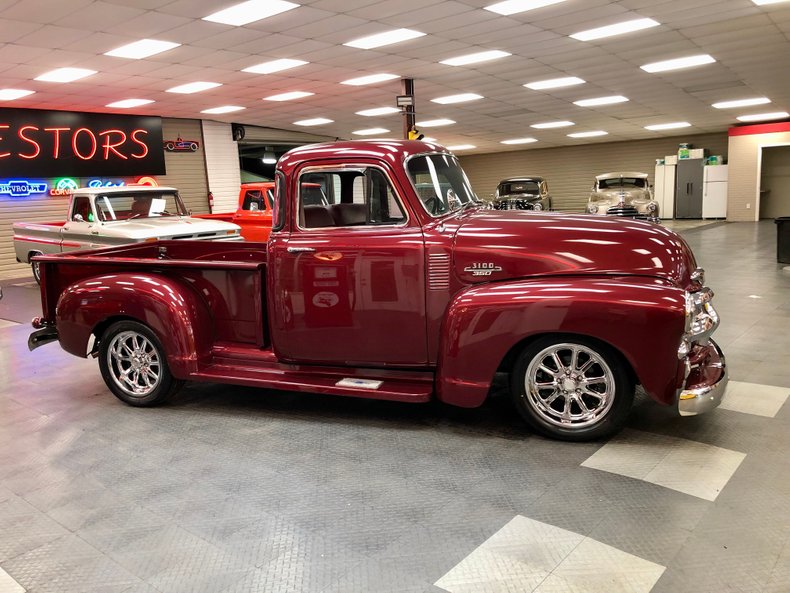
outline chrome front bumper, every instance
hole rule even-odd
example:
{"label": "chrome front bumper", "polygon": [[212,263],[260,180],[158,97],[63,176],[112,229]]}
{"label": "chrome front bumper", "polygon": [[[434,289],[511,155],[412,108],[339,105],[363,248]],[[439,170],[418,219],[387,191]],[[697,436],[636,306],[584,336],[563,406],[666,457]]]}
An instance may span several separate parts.
{"label": "chrome front bumper", "polygon": [[681,416],[691,416],[707,412],[718,407],[725,395],[728,382],[728,376],[725,358],[721,350],[713,340],[709,340],[708,346],[696,346],[686,359],[688,371],[684,384],[678,395],[678,409]]}

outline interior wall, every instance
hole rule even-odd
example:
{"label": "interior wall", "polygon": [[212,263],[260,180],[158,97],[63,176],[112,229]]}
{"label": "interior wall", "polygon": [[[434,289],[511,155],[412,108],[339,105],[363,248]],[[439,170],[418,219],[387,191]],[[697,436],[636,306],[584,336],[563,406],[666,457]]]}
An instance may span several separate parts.
{"label": "interior wall", "polygon": [[762,151],[763,147],[775,145],[790,145],[790,131],[770,133],[733,136],[729,136],[729,149],[730,161],[729,174],[727,219],[731,221],[754,221],[758,219],[759,213],[759,187]]}
{"label": "interior wall", "polygon": [[206,169],[204,153],[204,140],[199,119],[162,118],[163,140],[176,140],[179,136],[185,141],[192,140],[197,142],[199,146],[197,151],[174,152],[164,151],[167,175],[156,177],[161,186],[171,186],[177,188],[187,208],[195,213],[208,213],[208,190]]}
{"label": "interior wall", "polygon": [[[783,146],[779,147],[767,147],[762,149],[762,158],[760,192],[760,203],[759,214],[760,218],[776,218],[782,216],[790,216],[790,146]],[[764,194],[765,190],[770,190]]]}
{"label": "interior wall", "polygon": [[234,212],[238,206],[239,187],[241,182],[238,146],[232,135],[231,124],[220,122],[203,120],[202,124],[205,152],[206,171],[208,182],[208,189],[212,192],[214,199],[214,212]]}
{"label": "interior wall", "polygon": [[478,196],[485,198],[493,194],[499,180],[520,175],[539,175],[546,178],[555,210],[583,212],[596,175],[616,171],[637,171],[649,174],[651,184],[654,183],[655,160],[677,152],[679,143],[689,142],[696,148],[707,148],[711,154],[727,156],[727,132],[709,134],[677,136],[635,141],[607,142],[574,146],[514,151],[464,156],[459,157]]}

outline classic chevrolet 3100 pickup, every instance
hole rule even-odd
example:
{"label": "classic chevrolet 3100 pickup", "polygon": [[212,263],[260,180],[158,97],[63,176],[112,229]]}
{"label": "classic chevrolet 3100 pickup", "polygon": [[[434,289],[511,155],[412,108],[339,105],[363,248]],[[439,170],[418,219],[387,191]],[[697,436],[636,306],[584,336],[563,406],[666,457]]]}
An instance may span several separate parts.
{"label": "classic chevrolet 3100 pickup", "polygon": [[[131,406],[160,404],[187,380],[216,382],[412,402],[438,401],[472,408],[484,403],[496,373],[508,373],[513,403],[532,428],[557,439],[586,440],[612,433],[625,422],[638,383],[655,400],[690,416],[718,406],[728,381],[724,357],[710,336],[719,324],[703,274],[683,238],[657,225],[626,219],[483,209],[456,158],[440,146],[421,141],[383,141],[325,143],[293,149],[278,162],[273,230],[267,244],[166,241],[40,257],[43,317],[35,319],[30,348],[58,339],[63,349],[80,357],[96,356],[107,387]],[[315,186],[321,186],[322,200],[314,200]]]}

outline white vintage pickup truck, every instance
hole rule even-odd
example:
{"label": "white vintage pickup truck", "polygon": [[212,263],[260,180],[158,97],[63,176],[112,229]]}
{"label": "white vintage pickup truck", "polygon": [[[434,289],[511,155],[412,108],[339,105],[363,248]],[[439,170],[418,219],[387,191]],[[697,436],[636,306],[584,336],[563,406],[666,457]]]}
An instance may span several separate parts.
{"label": "white vintage pickup truck", "polygon": [[75,190],[70,202],[67,220],[63,222],[31,223],[20,222],[13,225],[16,259],[21,263],[30,263],[36,281],[40,281],[37,261],[31,260],[36,255],[168,239],[242,241],[239,225],[220,221],[199,219],[190,216],[176,189],[170,187],[122,186],[107,188],[84,188]]}

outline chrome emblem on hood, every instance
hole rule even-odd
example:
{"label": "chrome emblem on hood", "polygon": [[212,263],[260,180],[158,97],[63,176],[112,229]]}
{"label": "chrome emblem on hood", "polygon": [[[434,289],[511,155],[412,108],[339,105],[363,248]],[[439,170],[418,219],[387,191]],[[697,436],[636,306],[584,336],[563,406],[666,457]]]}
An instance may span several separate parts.
{"label": "chrome emblem on hood", "polygon": [[498,266],[493,263],[487,262],[481,263],[474,263],[464,269],[464,271],[470,273],[474,276],[490,276],[494,272],[501,272],[502,268]]}

